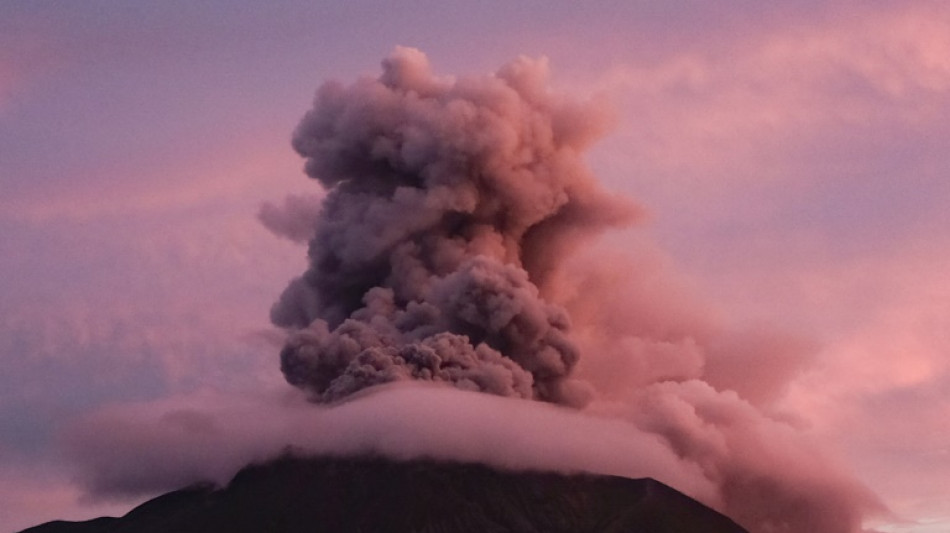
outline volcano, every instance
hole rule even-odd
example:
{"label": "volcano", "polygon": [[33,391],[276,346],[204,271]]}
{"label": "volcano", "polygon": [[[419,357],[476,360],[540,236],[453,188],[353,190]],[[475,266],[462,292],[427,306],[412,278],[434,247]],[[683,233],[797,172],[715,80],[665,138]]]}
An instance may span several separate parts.
{"label": "volcano", "polygon": [[30,528],[21,533],[271,532],[276,533],[410,532],[495,533],[568,532],[613,533],[745,533],[744,529],[722,514],[651,478],[633,479],[611,476],[541,472],[508,472],[481,465],[420,460],[396,461],[375,457],[347,458],[306,458],[288,455],[273,461],[243,468],[226,487],[198,484],[154,498],[119,518],[104,517],[84,522],[56,521]]}

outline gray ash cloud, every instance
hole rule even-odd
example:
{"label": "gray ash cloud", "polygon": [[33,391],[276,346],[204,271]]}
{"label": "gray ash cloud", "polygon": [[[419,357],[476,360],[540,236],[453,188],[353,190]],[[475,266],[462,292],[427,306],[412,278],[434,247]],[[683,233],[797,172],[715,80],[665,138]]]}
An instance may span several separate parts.
{"label": "gray ash cloud", "polygon": [[289,285],[271,311],[272,322],[291,331],[280,357],[287,381],[310,391],[317,401],[334,401],[371,385],[410,379],[442,381],[463,389],[563,403],[578,403],[568,379],[579,358],[566,311],[545,297],[546,283],[572,249],[606,228],[627,223],[636,217],[637,208],[602,191],[581,159],[585,148],[605,130],[606,114],[597,106],[548,91],[546,62],[520,58],[491,75],[453,79],[434,77],[422,52],[399,47],[383,64],[379,78],[362,78],[349,85],[325,83],[293,135],[293,146],[306,160],[305,171],[327,190],[308,250],[309,268]]}

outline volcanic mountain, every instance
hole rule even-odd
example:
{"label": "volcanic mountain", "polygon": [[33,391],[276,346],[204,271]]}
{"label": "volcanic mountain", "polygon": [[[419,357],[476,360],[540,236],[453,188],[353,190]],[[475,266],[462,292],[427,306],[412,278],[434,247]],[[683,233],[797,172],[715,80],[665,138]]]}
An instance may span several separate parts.
{"label": "volcanic mountain", "polygon": [[[664,263],[634,238],[620,247],[645,255],[622,261],[594,245],[599,235],[641,220],[644,210],[601,186],[585,161],[584,152],[609,126],[610,112],[595,99],[581,100],[549,90],[547,62],[521,57],[488,75],[452,77],[434,75],[422,51],[399,47],[383,61],[380,76],[322,83],[291,139],[308,175],[323,189],[318,206],[294,201],[260,210],[260,220],[275,233],[306,245],[307,268],[290,281],[270,310],[271,323],[281,330],[280,369],[297,396],[197,394],[187,399],[108,409],[77,422],[61,439],[91,494],[122,494],[145,485],[158,491],[206,478],[221,484],[241,465],[290,447],[299,454],[243,469],[227,486],[193,486],[152,500],[121,518],[70,524],[57,522],[26,530],[32,533],[257,532],[738,532],[743,530],[729,519],[655,480],[547,473],[543,470],[652,474],[694,494],[716,494],[720,507],[755,532],[853,533],[861,530],[862,513],[876,508],[875,498],[811,446],[806,436],[754,399],[767,365],[785,360],[783,338],[750,342],[746,332],[731,332],[681,297],[662,272]],[[355,458],[362,453],[458,460],[462,463]],[[539,469],[505,473],[483,464]]]}
{"label": "volcanic mountain", "polygon": [[730,519],[657,481],[585,474],[568,475],[548,472],[505,472],[481,465],[418,460],[396,461],[379,458],[303,458],[288,455],[270,462],[246,467],[226,486],[196,485],[151,499],[120,518],[105,517],[83,522],[54,521],[28,529],[21,533],[45,533],[270,532],[279,533],[326,532],[442,532],[465,533],[521,532],[736,533],[746,532]]}

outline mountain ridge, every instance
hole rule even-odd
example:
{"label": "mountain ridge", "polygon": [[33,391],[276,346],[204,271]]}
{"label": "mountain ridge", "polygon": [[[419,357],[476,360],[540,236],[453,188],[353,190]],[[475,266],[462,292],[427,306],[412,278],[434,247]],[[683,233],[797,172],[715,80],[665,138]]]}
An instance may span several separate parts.
{"label": "mountain ridge", "polygon": [[29,528],[19,533],[65,533],[252,532],[295,533],[309,532],[478,533],[574,533],[748,533],[729,518],[651,478],[632,479],[612,476],[531,471],[505,471],[479,464],[424,460],[398,461],[371,456],[353,457],[302,457],[289,454],[275,460],[245,467],[224,488],[204,483],[163,494],[136,507],[120,518],[103,517],[83,522],[55,521]]}

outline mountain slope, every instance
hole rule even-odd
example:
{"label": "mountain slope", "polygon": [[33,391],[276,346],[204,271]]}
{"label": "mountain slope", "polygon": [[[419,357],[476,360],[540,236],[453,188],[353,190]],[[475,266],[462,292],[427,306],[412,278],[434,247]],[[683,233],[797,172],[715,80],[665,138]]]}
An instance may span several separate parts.
{"label": "mountain slope", "polygon": [[474,464],[443,463],[423,460],[400,462],[376,458],[286,458],[245,468],[224,489],[201,485],[169,493],[144,503],[121,518],[102,518],[86,522],[52,522],[28,529],[22,533],[45,533],[272,532],[276,533],[323,532],[521,533],[587,532],[608,533],[744,533],[743,529],[724,516],[653,479],[628,479],[619,477],[528,472],[505,472]]}

